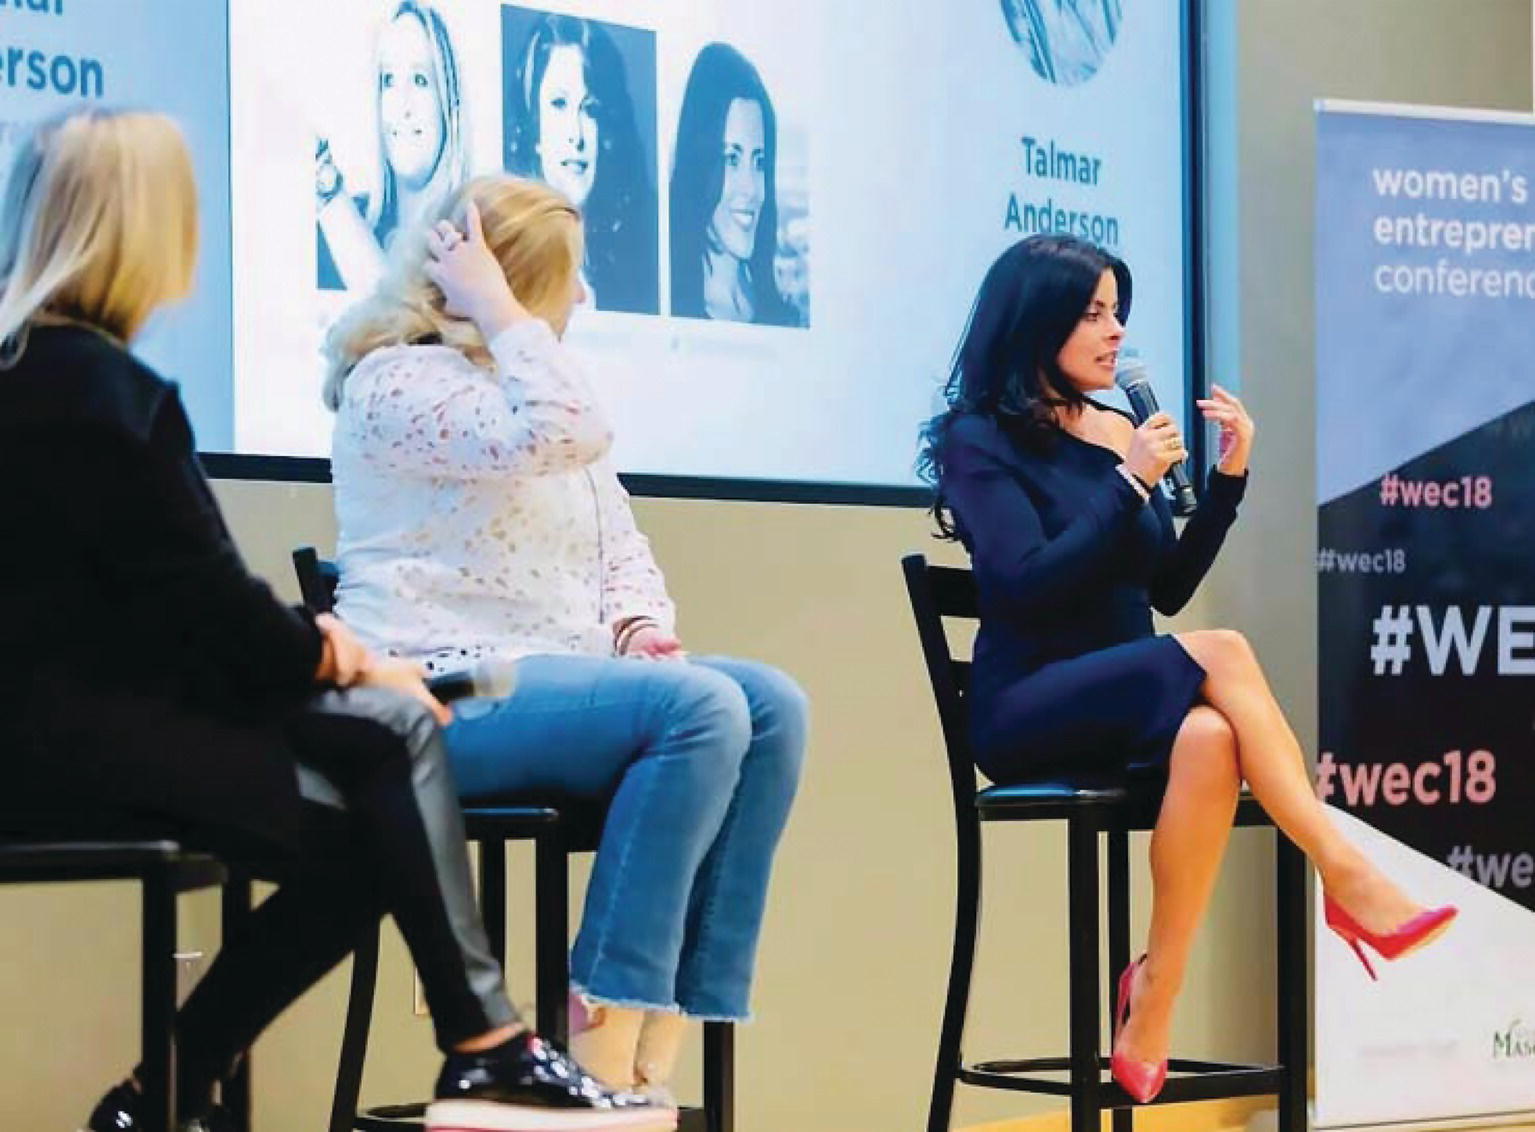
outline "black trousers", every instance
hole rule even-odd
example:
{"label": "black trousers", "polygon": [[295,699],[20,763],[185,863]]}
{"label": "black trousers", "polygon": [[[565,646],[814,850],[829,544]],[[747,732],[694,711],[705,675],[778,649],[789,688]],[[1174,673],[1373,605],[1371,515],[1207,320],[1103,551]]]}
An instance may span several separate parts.
{"label": "black trousers", "polygon": [[[444,1049],[518,1019],[488,947],[474,902],[459,804],[436,729],[426,711],[409,701],[373,689],[326,694],[288,723],[288,737],[305,770],[301,845],[297,855],[236,861],[279,887],[254,912],[245,930],[225,945],[178,1015],[179,1091],[189,1114],[206,1108],[213,1086],[278,1015],[348,955],[365,930],[384,914],[394,916],[420,975],[440,1046]],[[190,839],[229,855],[216,830],[192,831]]]}

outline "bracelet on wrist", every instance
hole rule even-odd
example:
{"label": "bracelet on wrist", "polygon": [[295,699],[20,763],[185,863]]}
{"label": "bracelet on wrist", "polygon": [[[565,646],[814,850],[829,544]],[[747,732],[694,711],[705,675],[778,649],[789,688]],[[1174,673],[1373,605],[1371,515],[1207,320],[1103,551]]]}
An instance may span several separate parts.
{"label": "bracelet on wrist", "polygon": [[658,623],[655,619],[648,616],[636,616],[622,621],[615,632],[614,649],[618,655],[624,655],[633,637],[642,630],[658,628]]}
{"label": "bracelet on wrist", "polygon": [[340,195],[344,186],[344,179],[335,161],[328,141],[322,138],[317,140],[316,157],[316,189],[320,204],[324,206]]}
{"label": "bracelet on wrist", "polygon": [[641,615],[634,615],[636,616],[625,617],[614,623],[612,630],[615,641],[619,639],[630,630],[631,627],[638,622],[649,619]]}
{"label": "bracelet on wrist", "polygon": [[1125,481],[1140,498],[1143,503],[1149,502],[1151,495],[1151,488],[1135,473],[1124,464],[1116,465],[1116,470]]}

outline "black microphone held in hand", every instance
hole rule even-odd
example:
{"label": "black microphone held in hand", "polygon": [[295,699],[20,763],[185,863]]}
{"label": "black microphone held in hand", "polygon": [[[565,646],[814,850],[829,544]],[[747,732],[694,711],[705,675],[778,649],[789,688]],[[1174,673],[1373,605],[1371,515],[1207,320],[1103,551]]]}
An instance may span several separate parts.
{"label": "black microphone held in hand", "polygon": [[[1114,380],[1126,396],[1137,422],[1143,422],[1159,411],[1159,405],[1149,379],[1149,371],[1144,361],[1135,350],[1121,350]],[[1163,478],[1171,496],[1171,509],[1176,516],[1190,515],[1197,508],[1197,499],[1185,463],[1181,461],[1172,465]]]}
{"label": "black microphone held in hand", "polygon": [[509,697],[517,685],[517,674],[515,662],[491,658],[478,660],[469,668],[430,675],[425,681],[427,688],[440,703],[448,704],[461,699],[482,697],[500,699]]}

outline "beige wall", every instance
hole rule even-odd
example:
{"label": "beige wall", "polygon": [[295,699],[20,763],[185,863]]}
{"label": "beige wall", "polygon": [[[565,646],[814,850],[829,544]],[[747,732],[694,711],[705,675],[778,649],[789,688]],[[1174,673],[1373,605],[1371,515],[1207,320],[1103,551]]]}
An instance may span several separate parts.
{"label": "beige wall", "polygon": [[[800,802],[783,848],[764,945],[758,999],[762,1019],[741,1038],[740,1102],[742,1132],[869,1132],[920,1127],[948,948],[952,894],[952,837],[938,735],[901,591],[896,559],[911,548],[936,551],[915,511],[645,500],[637,506],[684,610],[683,629],[691,647],[761,657],[795,672],[815,699],[814,743]],[[1232,623],[1253,635],[1303,736],[1313,733],[1311,313],[1311,100],[1322,95],[1529,108],[1531,12],[1523,0],[1241,0],[1239,34],[1240,316],[1241,385],[1262,429],[1253,493],[1228,553],[1183,624]],[[99,1087],[134,1058],[136,915],[131,893],[104,888],[0,892],[0,1129],[73,1128]],[[975,1056],[1021,1056],[1062,1050],[1064,1029],[1063,844],[1058,830],[993,830],[977,1001],[967,1049]],[[1262,1056],[1270,1049],[1270,966],[1269,851],[1254,834],[1241,836],[1229,858],[1178,1023],[1177,1044],[1185,1055]],[[296,1132],[321,1126],[340,1022],[345,979],[334,977],[288,1016],[257,1049],[260,1132]],[[292,593],[285,552],[300,540],[328,547],[333,536],[326,488],[224,483],[219,492],[251,561]],[[390,939],[365,1096],[375,1102],[423,1095],[435,1070],[426,1024],[411,1015],[410,979],[397,943]],[[964,1094],[957,1124],[996,1120],[1045,1108],[1027,1099]],[[216,946],[216,918],[208,899],[189,901],[188,945]],[[510,973],[524,995],[532,983],[523,946]],[[530,889],[520,854],[512,876],[520,894]]]}

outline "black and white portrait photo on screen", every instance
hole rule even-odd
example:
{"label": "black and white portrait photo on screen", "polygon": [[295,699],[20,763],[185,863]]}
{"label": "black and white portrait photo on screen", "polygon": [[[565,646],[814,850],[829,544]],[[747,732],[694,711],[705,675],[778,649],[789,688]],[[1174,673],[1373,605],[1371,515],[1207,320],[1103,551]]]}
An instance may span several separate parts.
{"label": "black and white portrait photo on screen", "polygon": [[681,317],[783,326],[809,326],[808,203],[802,176],[791,200],[780,190],[779,124],[772,99],[756,67],[734,46],[716,42],[701,49],[692,66],[681,104],[670,183],[671,314]]}
{"label": "black and white portrait photo on screen", "polygon": [[597,310],[655,314],[659,311],[659,212],[656,191],[655,35],[651,31],[507,5],[502,11],[505,165],[509,172],[543,181],[562,192],[582,211],[586,242],[583,277]]}
{"label": "black and white portrait photo on screen", "polygon": [[1096,76],[1117,40],[1123,18],[1123,0],[1001,0],[1002,9],[1012,36],[1028,54],[1032,67],[1042,79],[1063,86],[1076,86]]}
{"label": "black and white portrait photo on screen", "polygon": [[318,137],[315,157],[318,218],[318,283],[323,290],[369,291],[379,278],[393,233],[433,211],[469,176],[468,133],[457,57],[447,23],[436,0],[396,0],[386,7],[372,45],[375,61],[372,103],[376,141],[373,169],[343,169],[326,137]]}

